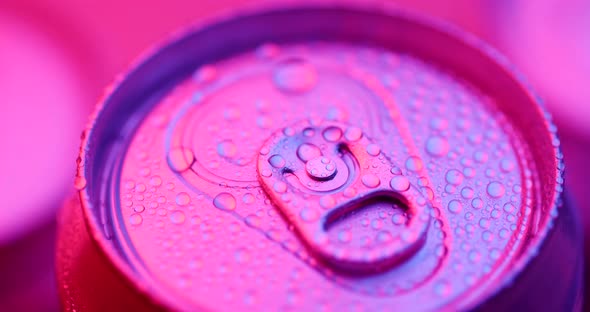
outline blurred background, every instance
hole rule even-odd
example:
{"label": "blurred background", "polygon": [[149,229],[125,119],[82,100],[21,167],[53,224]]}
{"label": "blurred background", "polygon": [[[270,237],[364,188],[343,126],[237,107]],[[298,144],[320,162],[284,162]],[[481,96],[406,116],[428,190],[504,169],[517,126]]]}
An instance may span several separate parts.
{"label": "blurred background", "polygon": [[[254,1],[235,0],[0,0],[0,196],[2,200],[0,210],[0,311],[59,311],[54,274],[54,249],[55,215],[64,199],[72,194],[75,160],[81,132],[89,114],[107,86],[120,73],[141,53],[174,31],[198,19]],[[590,238],[590,197],[585,194],[589,187],[590,166],[586,164],[590,159],[590,0],[459,0],[453,1],[409,0],[380,0],[446,20],[487,41],[509,57],[525,75],[544,99],[558,126],[566,161],[566,189],[577,203],[586,231],[586,238]]]}

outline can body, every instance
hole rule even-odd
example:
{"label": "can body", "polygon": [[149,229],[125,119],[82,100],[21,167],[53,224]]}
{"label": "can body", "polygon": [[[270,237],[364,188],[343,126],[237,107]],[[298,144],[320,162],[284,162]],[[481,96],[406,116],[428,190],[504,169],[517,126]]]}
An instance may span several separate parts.
{"label": "can body", "polygon": [[[473,39],[447,27],[390,9],[349,2],[337,5],[317,4],[243,12],[191,30],[157,51],[126,76],[105,99],[83,141],[76,184],[80,197],[67,205],[62,212],[58,253],[58,275],[63,306],[70,310],[154,309],[193,310],[351,310],[526,309],[579,310],[582,266],[579,226],[573,208],[563,200],[562,158],[554,127],[529,90],[508,70],[502,58]],[[537,295],[558,288],[541,298]]]}

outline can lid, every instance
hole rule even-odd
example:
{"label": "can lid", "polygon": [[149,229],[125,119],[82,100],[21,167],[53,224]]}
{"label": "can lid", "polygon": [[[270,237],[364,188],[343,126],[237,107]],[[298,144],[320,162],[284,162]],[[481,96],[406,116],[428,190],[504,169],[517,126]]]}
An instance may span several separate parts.
{"label": "can lid", "polygon": [[316,306],[374,308],[385,306],[417,310],[471,307],[500,290],[522,269],[539,248],[557,212],[562,166],[555,130],[535,98],[507,68],[501,58],[474,40],[440,25],[388,9],[348,5],[330,7],[317,4],[236,15],[190,32],[162,48],[123,79],[103,104],[85,140],[79,172],[81,193],[88,218],[99,242],[114,264],[153,298],[172,308],[215,307],[221,303],[230,310],[263,307],[273,310]]}

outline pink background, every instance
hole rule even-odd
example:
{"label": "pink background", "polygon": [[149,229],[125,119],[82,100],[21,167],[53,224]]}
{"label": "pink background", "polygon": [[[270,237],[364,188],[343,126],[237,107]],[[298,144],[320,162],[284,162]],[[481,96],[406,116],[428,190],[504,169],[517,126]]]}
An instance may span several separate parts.
{"label": "pink background", "polygon": [[[107,85],[141,53],[174,31],[200,18],[253,1],[235,0],[198,1],[190,0],[115,1],[41,0],[3,0],[0,4],[0,195],[3,204],[0,211],[0,310],[58,310],[53,276],[53,240],[55,212],[65,197],[71,193],[79,136],[89,113]],[[404,7],[450,21],[490,42],[510,57],[525,74],[545,99],[559,126],[567,167],[566,178],[567,188],[576,198],[586,227],[590,229],[590,202],[585,195],[590,173],[586,161],[590,155],[590,19],[590,3],[581,0],[565,1],[549,0],[525,1],[460,0],[456,1],[392,0]]]}

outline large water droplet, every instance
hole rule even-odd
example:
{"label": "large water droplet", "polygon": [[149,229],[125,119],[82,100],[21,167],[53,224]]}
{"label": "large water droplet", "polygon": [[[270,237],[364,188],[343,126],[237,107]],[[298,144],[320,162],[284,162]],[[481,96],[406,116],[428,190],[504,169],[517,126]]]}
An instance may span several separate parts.
{"label": "large water droplet", "polygon": [[327,128],[323,131],[323,135],[324,139],[330,142],[334,142],[339,140],[342,136],[342,130],[338,127],[332,126]]}
{"label": "large water droplet", "polygon": [[350,127],[346,130],[345,135],[345,137],[348,141],[352,142],[357,141],[361,138],[363,133],[361,129],[357,127]]}
{"label": "large water droplet", "polygon": [[366,148],[367,153],[372,156],[377,156],[380,154],[381,150],[381,148],[376,144],[368,144]]}
{"label": "large water droplet", "polygon": [[336,202],[336,201],[333,196],[327,195],[325,195],[321,197],[319,202],[321,207],[325,209],[329,209],[335,206]]}
{"label": "large water droplet", "polygon": [[460,201],[456,200],[451,200],[448,205],[448,210],[453,213],[456,214],[462,211],[463,207],[463,205]]}
{"label": "large water droplet", "polygon": [[304,92],[309,90],[317,84],[318,76],[315,67],[303,60],[299,59],[290,59],[280,63],[275,70],[273,79],[276,87],[281,90],[287,92]]}
{"label": "large water droplet", "polygon": [[282,168],[285,166],[286,162],[284,158],[280,155],[276,154],[276,155],[271,156],[268,161],[273,167],[278,168]]}
{"label": "large water droplet", "polygon": [[503,184],[499,182],[492,182],[488,184],[487,188],[487,192],[491,197],[498,198],[504,196],[505,192],[505,188]]}
{"label": "large water droplet", "polygon": [[414,156],[410,156],[406,161],[406,168],[411,171],[418,171],[422,170],[423,166],[422,160],[418,157]]}
{"label": "large water droplet", "polygon": [[503,159],[500,163],[500,169],[504,172],[511,172],[515,167],[515,166],[514,162],[508,159]]}
{"label": "large water droplet", "polygon": [[217,150],[218,154],[222,157],[231,158],[235,157],[237,153],[237,148],[233,141],[229,140],[227,140],[220,142],[217,146]]}
{"label": "large water droplet", "polygon": [[426,142],[426,150],[430,155],[438,157],[443,156],[447,154],[449,150],[449,144],[447,140],[441,137],[430,137]]}
{"label": "large water droplet", "polygon": [[306,162],[318,157],[322,155],[320,149],[316,146],[312,144],[306,143],[304,143],[299,146],[297,150],[297,155],[302,161]]}
{"label": "large water droplet", "polygon": [[273,120],[270,117],[266,116],[260,116],[256,119],[256,123],[259,128],[263,129],[267,129],[271,128],[273,124]]}
{"label": "large water droplet", "polygon": [[186,193],[185,192],[181,192],[176,195],[176,199],[175,200],[177,204],[181,206],[185,206],[189,204],[191,200],[190,196]]}
{"label": "large water droplet", "polygon": [[169,151],[167,156],[168,164],[172,170],[178,172],[182,172],[187,170],[191,167],[195,160],[195,157],[192,151],[188,149],[180,147],[181,148],[174,148]]}
{"label": "large water droplet", "polygon": [[76,189],[78,190],[82,190],[86,187],[87,183],[86,179],[82,176],[76,176],[74,183]]}
{"label": "large water droplet", "polygon": [[408,179],[404,176],[399,175],[401,176],[396,176],[391,179],[390,184],[391,188],[396,191],[401,192],[407,191],[410,187],[410,183]]}
{"label": "large water droplet", "polygon": [[132,214],[129,219],[130,224],[135,225],[140,225],[143,221],[143,219],[141,215],[136,213],[137,214]]}
{"label": "large water droplet", "polygon": [[370,188],[374,188],[380,185],[380,178],[373,174],[364,174],[361,179],[363,184],[367,187]]}
{"label": "large water droplet", "polygon": [[447,182],[453,185],[457,185],[461,184],[464,178],[463,174],[459,171],[455,169],[452,169],[448,171],[445,177]]}
{"label": "large water droplet", "polygon": [[279,181],[273,185],[273,189],[278,193],[285,193],[287,190],[287,184],[285,182]]}
{"label": "large water droplet", "polygon": [[255,197],[254,195],[250,193],[247,193],[243,195],[242,200],[245,204],[251,204],[255,202]]}
{"label": "large water droplet", "polygon": [[437,295],[444,297],[448,296],[451,292],[451,284],[448,282],[443,280],[438,282],[434,285],[434,290]]}
{"label": "large water droplet", "polygon": [[174,210],[170,215],[170,219],[172,223],[177,224],[183,224],[185,221],[186,217],[183,211],[179,210]]}
{"label": "large water droplet", "polygon": [[214,198],[213,202],[214,206],[220,209],[225,210],[231,210],[229,211],[235,210],[236,206],[236,200],[235,198],[232,194],[224,192],[219,194]]}
{"label": "large water droplet", "polygon": [[313,222],[319,219],[320,215],[318,211],[314,208],[313,208],[305,207],[307,208],[302,209],[300,213],[300,216],[303,221],[308,222]]}

